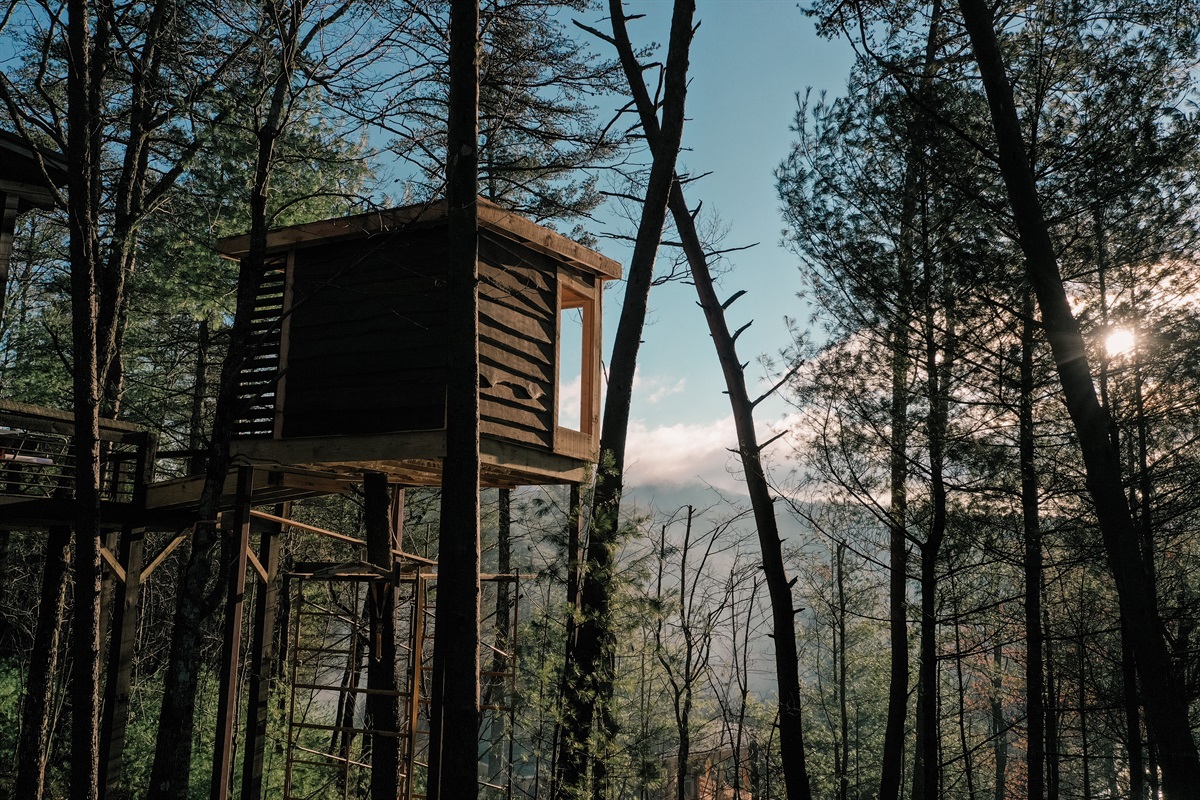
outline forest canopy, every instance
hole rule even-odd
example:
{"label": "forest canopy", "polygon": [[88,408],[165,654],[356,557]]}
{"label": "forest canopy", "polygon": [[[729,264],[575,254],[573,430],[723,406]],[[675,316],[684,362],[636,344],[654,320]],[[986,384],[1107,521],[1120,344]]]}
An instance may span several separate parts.
{"label": "forest canopy", "polygon": [[[691,128],[737,124],[688,114],[690,45],[706,35],[704,1],[673,0],[670,17],[639,2],[568,0],[313,0],[112,2],[17,0],[0,11],[0,258],[0,720],[0,792],[21,797],[394,797],[429,787],[429,710],[397,699],[427,691],[435,636],[419,621],[436,609],[440,490],[377,477],[387,459],[338,468],[356,477],[326,495],[246,507],[245,550],[229,532],[239,392],[266,332],[285,327],[256,306],[291,269],[266,242],[275,228],[439,202],[467,149],[481,200],[623,260],[623,281],[608,284],[610,336],[587,339],[600,282],[568,263],[569,291],[512,280],[511,245],[478,254],[476,325],[492,325],[501,306],[523,309],[499,346],[473,357],[476,402],[503,370],[542,358],[557,381],[568,324],[596,351],[595,402],[581,397],[577,435],[596,437],[585,477],[480,489],[474,720],[432,729],[475,759],[479,797],[699,800],[1200,797],[1196,568],[1200,566],[1200,269],[1198,85],[1200,5],[1190,0],[813,2],[793,11],[854,54],[839,94],[798,92],[788,150],[778,153],[773,198],[803,292],[772,354],[737,352],[756,303],[741,287],[756,251],[724,240],[703,179],[685,168]],[[725,444],[743,490],[695,489],[642,503],[627,476],[640,344],[657,336],[651,297],[691,290],[711,341],[686,353],[694,369],[721,375],[735,428]],[[149,529],[112,511],[137,485],[191,479],[197,490],[189,521]],[[463,109],[458,58],[472,59],[474,146],[452,147],[451,108]],[[260,742],[259,761],[221,773],[212,756],[227,729],[239,761]],[[546,340],[535,350],[531,285],[551,300]],[[466,8],[480,15],[464,58],[450,30]],[[32,434],[12,421],[31,406],[59,412]],[[244,687],[234,723],[217,701],[221,682]],[[544,402],[530,384],[507,382],[508,405]],[[16,522],[16,503],[37,496],[47,522]],[[221,240],[247,234],[240,261],[220,256]],[[220,673],[239,645],[248,655],[231,677]],[[350,404],[364,386],[326,388]],[[561,411],[545,398],[553,445]],[[351,563],[355,580],[326,579]]]}

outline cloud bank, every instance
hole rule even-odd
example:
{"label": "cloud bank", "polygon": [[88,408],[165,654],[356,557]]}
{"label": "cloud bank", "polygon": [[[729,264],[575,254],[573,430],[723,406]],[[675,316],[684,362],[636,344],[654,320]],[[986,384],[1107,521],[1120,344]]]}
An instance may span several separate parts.
{"label": "cloud bank", "polygon": [[[706,422],[649,426],[642,420],[633,420],[630,424],[626,458],[626,481],[633,486],[655,485],[660,486],[711,485],[719,489],[740,492],[744,491],[740,460],[736,454],[737,436],[732,414]],[[793,420],[787,417],[769,426],[757,425],[759,442],[767,441],[779,431],[789,427]],[[768,455],[782,456],[789,448],[786,436],[768,448]]]}

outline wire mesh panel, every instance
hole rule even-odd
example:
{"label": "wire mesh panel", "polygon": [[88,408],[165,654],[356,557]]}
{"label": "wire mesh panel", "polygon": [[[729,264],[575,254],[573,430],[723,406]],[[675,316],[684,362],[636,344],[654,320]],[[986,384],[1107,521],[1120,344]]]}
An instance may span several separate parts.
{"label": "wire mesh panel", "polygon": [[[75,459],[70,435],[0,424],[0,496],[24,499],[70,496],[74,493]],[[100,446],[101,480],[100,489],[102,501],[131,502],[136,475],[139,441],[101,441]]]}
{"label": "wire mesh panel", "polygon": [[[351,565],[335,565],[324,578],[315,573],[292,577],[291,628],[289,632],[290,678],[287,718],[286,800],[345,800],[369,797],[372,741],[374,736],[398,738],[400,766],[396,797],[405,800],[425,798],[429,752],[429,698],[431,694],[436,578],[417,567],[398,571],[396,614],[396,693],[367,686],[368,662],[373,651],[370,594],[393,576],[355,574]],[[511,798],[512,730],[511,717],[515,686],[516,619],[518,590],[515,576],[490,576],[483,581],[483,618],[481,622],[481,719],[479,729],[479,776],[482,797]],[[382,694],[398,697],[400,708],[398,731],[378,730],[366,713],[367,697]]]}
{"label": "wire mesh panel", "polygon": [[[396,672],[399,691],[381,690],[367,686],[368,663],[372,652],[372,637],[378,635],[371,625],[370,596],[372,586],[380,587],[387,579],[381,576],[349,575],[332,578],[294,578],[290,637],[290,695],[288,699],[285,798],[289,800],[369,797],[372,741],[377,737],[398,739],[401,766],[397,798],[411,797],[413,707],[414,652],[419,659],[420,639],[416,594],[424,581],[400,581],[396,588],[399,596],[396,606]],[[398,698],[401,709],[399,730],[380,730],[367,713],[367,697],[380,694]]]}

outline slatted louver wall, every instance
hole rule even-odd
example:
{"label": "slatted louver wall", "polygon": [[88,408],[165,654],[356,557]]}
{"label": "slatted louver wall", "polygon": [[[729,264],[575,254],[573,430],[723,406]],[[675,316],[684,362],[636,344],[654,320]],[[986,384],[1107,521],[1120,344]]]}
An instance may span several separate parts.
{"label": "slatted louver wall", "polygon": [[279,257],[267,261],[264,274],[260,283],[251,315],[249,355],[238,374],[238,401],[240,409],[233,431],[233,438],[273,438],[275,425],[281,362],[281,346],[287,272],[287,257]]}

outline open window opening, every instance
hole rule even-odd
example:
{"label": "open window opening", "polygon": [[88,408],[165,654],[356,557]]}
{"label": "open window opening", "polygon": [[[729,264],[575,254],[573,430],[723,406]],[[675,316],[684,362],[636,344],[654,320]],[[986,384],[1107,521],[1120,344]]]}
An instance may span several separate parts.
{"label": "open window opening", "polygon": [[596,392],[597,357],[595,353],[596,336],[595,299],[592,289],[572,281],[562,280],[559,307],[558,378],[556,395],[558,427],[580,432],[589,436],[594,435],[598,416]]}

